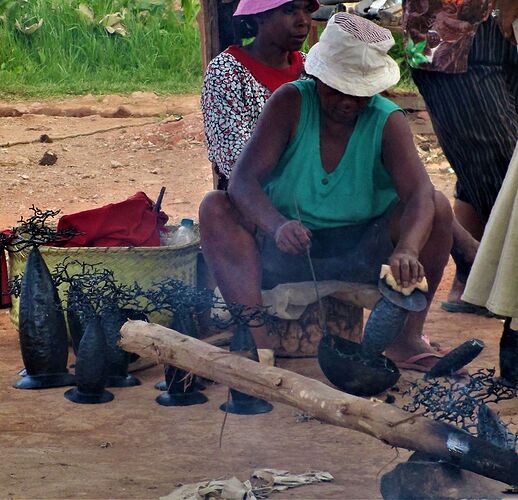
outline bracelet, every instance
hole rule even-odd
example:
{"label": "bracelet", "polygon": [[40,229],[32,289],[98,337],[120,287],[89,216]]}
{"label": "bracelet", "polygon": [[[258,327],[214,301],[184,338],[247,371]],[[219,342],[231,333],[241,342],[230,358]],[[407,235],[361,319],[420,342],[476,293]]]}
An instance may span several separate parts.
{"label": "bracelet", "polygon": [[273,236],[274,240],[277,241],[278,234],[283,227],[288,224],[293,222],[293,220],[287,220],[287,221],[283,223],[279,226],[277,228]]}

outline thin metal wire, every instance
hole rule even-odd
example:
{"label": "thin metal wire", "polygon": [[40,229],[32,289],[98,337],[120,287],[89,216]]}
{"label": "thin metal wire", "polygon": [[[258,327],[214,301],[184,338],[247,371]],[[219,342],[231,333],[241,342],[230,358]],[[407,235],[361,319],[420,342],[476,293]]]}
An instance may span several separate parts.
{"label": "thin metal wire", "polygon": [[[313,282],[316,296],[319,308],[320,324],[322,331],[326,331],[326,320],[327,322],[326,314],[319,291],[318,285],[314,268],[310,253],[310,248],[308,244],[305,249],[306,256],[308,261],[310,270],[312,277]],[[302,224],[299,207],[296,200],[294,200],[294,203],[298,221]]]}

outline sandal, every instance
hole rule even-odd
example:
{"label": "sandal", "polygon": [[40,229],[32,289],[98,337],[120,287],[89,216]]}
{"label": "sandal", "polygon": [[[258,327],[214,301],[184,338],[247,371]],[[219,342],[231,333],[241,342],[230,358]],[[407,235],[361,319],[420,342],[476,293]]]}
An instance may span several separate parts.
{"label": "sandal", "polygon": [[441,358],[444,356],[442,354],[430,352],[425,352],[410,357],[403,361],[395,361],[396,366],[401,369],[412,370],[420,372],[427,373],[431,368],[418,362],[432,357],[437,358]]}

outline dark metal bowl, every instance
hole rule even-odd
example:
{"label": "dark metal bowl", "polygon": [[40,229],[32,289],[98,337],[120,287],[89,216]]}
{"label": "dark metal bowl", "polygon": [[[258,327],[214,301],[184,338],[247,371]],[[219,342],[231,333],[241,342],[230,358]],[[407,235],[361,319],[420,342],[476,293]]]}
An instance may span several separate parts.
{"label": "dark metal bowl", "polygon": [[373,396],[381,393],[394,385],[400,377],[400,372],[394,363],[383,355],[367,359],[361,355],[361,345],[333,335],[327,334],[322,337],[318,347],[318,360],[323,373],[332,384],[345,392],[358,396]]}

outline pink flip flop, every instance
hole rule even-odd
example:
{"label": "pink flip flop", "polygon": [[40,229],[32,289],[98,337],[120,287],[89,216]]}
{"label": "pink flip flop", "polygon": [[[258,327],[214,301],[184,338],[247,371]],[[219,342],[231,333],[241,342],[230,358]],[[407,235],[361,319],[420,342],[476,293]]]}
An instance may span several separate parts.
{"label": "pink flip flop", "polygon": [[425,352],[410,357],[403,361],[396,361],[395,363],[397,367],[401,369],[412,370],[425,373],[429,372],[429,367],[419,363],[419,361],[432,357],[437,358],[442,358],[444,354],[429,352]]}

